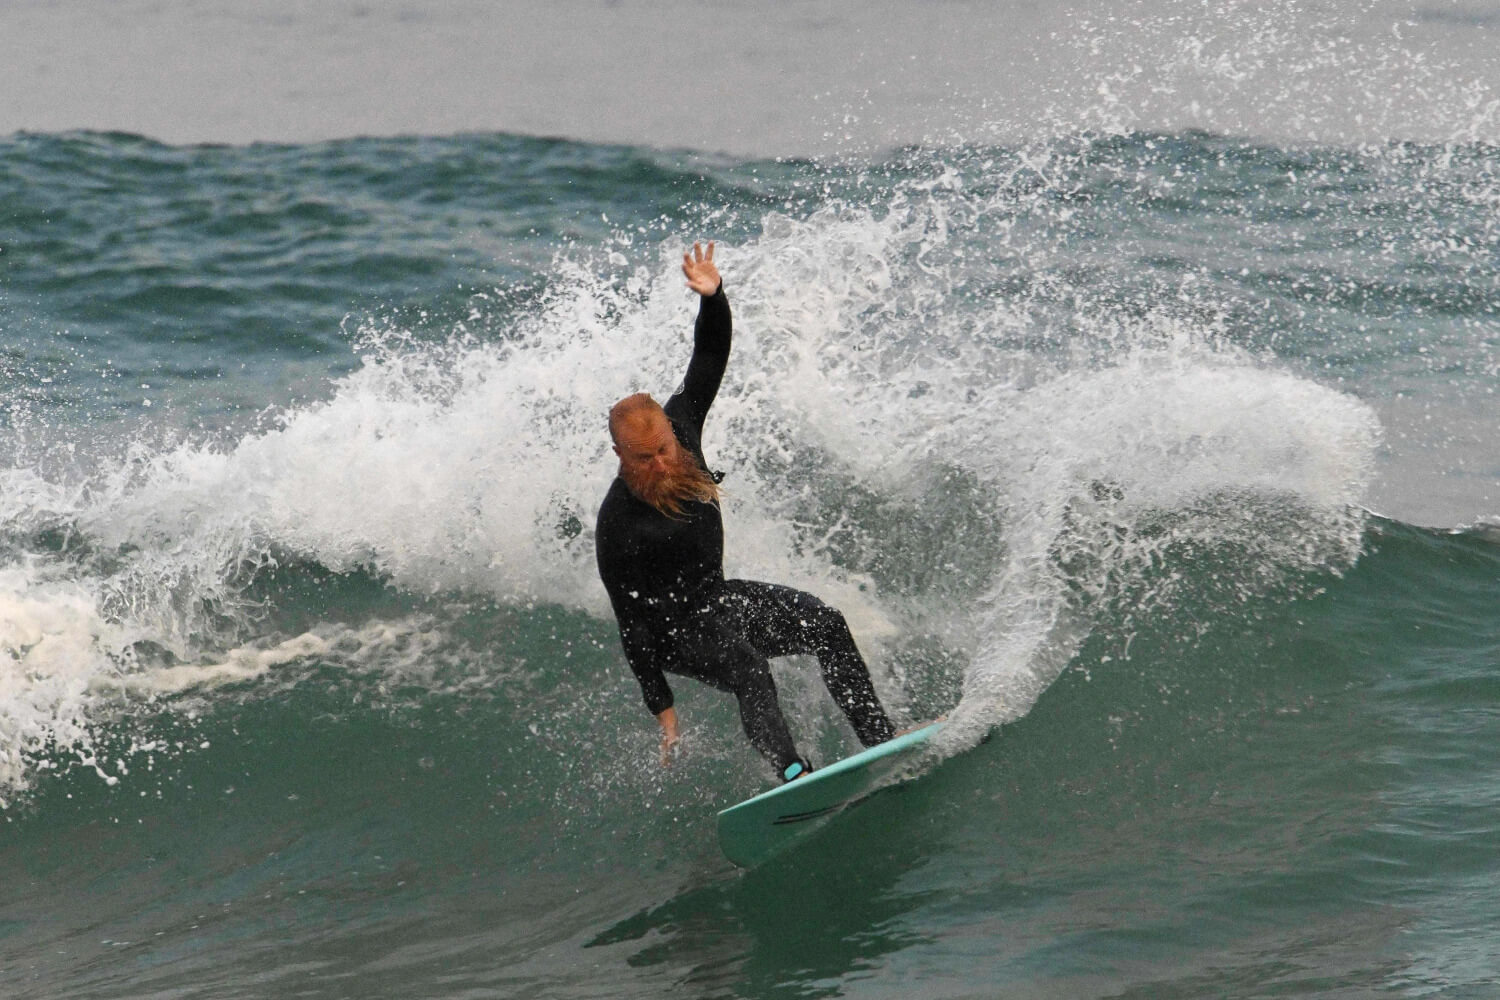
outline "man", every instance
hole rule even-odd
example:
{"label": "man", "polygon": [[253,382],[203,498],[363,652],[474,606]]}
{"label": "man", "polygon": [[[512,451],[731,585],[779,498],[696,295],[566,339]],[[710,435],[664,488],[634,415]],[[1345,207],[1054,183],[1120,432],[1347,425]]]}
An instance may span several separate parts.
{"label": "man", "polygon": [[876,695],[865,664],[841,613],[808,594],[786,587],[746,580],[725,580],[722,567],[723,533],[717,477],[709,473],[700,443],[704,422],[718,390],[730,354],[731,314],[713,258],[715,244],[695,244],[682,265],[690,287],[701,296],[692,354],[682,386],[663,407],[644,392],[624,398],[610,410],[609,427],[620,469],[597,515],[596,548],[599,570],[619,624],[624,649],[648,707],[660,723],[662,762],[667,765],[680,737],[673,695],[663,672],[690,677],[736,696],[747,738],[787,782],[812,770],[809,762],[797,752],[778,703],[768,657],[810,653],[817,656],[827,688],[866,747],[889,740],[895,732]]}

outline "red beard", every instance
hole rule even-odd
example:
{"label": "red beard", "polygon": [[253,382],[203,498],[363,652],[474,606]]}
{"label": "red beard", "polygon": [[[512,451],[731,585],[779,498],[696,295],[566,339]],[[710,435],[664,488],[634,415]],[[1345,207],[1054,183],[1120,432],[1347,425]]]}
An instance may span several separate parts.
{"label": "red beard", "polygon": [[633,494],[668,517],[681,517],[684,504],[693,501],[716,502],[721,492],[709,474],[683,449],[678,459],[665,473],[658,475],[627,475],[622,468],[621,474]]}

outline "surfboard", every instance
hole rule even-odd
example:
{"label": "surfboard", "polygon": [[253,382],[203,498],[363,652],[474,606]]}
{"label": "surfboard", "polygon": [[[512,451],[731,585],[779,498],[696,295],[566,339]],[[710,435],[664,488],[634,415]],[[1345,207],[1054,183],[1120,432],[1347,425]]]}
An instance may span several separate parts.
{"label": "surfboard", "polygon": [[935,722],[816,770],[806,776],[772,789],[717,813],[719,842],[724,855],[736,865],[747,868],[759,864],[817,828],[839,812],[873,794],[907,754],[923,745],[942,728],[943,722]]}

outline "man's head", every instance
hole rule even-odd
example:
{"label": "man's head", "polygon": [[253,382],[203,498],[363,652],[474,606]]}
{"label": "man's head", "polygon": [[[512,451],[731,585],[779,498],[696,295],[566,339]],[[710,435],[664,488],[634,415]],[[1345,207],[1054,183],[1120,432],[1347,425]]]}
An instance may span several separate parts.
{"label": "man's head", "polygon": [[609,428],[615,451],[620,460],[619,474],[633,494],[668,516],[680,516],[684,503],[693,500],[713,502],[719,498],[718,487],[689,451],[679,443],[664,410],[648,393],[638,393],[620,400],[609,412]]}

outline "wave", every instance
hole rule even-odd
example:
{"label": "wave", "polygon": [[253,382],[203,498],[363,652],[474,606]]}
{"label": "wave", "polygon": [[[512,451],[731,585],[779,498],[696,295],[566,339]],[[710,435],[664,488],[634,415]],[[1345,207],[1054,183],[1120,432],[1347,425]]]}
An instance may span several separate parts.
{"label": "wave", "polygon": [[[1184,553],[1236,552],[1217,590],[1243,599],[1312,573],[1346,569],[1363,545],[1362,498],[1380,431],[1370,407],[1242,347],[1189,296],[1140,309],[1134,296],[1100,297],[1046,267],[1056,239],[1025,234],[1060,191],[1022,181],[969,187],[951,162],[893,179],[880,198],[829,193],[802,215],[758,211],[758,229],[721,251],[737,325],[736,354],[705,440],[715,463],[727,470],[728,572],[805,586],[845,609],[898,713],[931,713],[957,697],[950,751],[1025,713],[1088,634],[1099,603],[1129,594],[1139,608],[1170,604],[1180,583],[1160,569]],[[132,693],[200,689],[326,655],[341,611],[318,590],[283,592],[270,582],[287,565],[377,581],[409,601],[483,601],[498,609],[557,608],[608,624],[590,548],[595,504],[613,472],[601,417],[613,400],[637,388],[667,394],[680,375],[693,304],[674,273],[680,240],[645,240],[639,228],[618,229],[600,252],[564,251],[551,262],[548,286],[522,305],[489,313],[483,295],[445,337],[416,336],[399,320],[367,320],[352,335],[358,364],[315,402],[285,407],[240,435],[154,437],[47,476],[23,461],[2,473],[9,545],[5,786],[24,788],[33,761],[57,745],[87,756],[97,707]],[[284,634],[277,617],[311,619],[312,628]],[[1033,286],[994,294],[1020,268]],[[709,217],[699,225],[747,228],[745,219]],[[383,646],[355,642],[376,663]]]}

